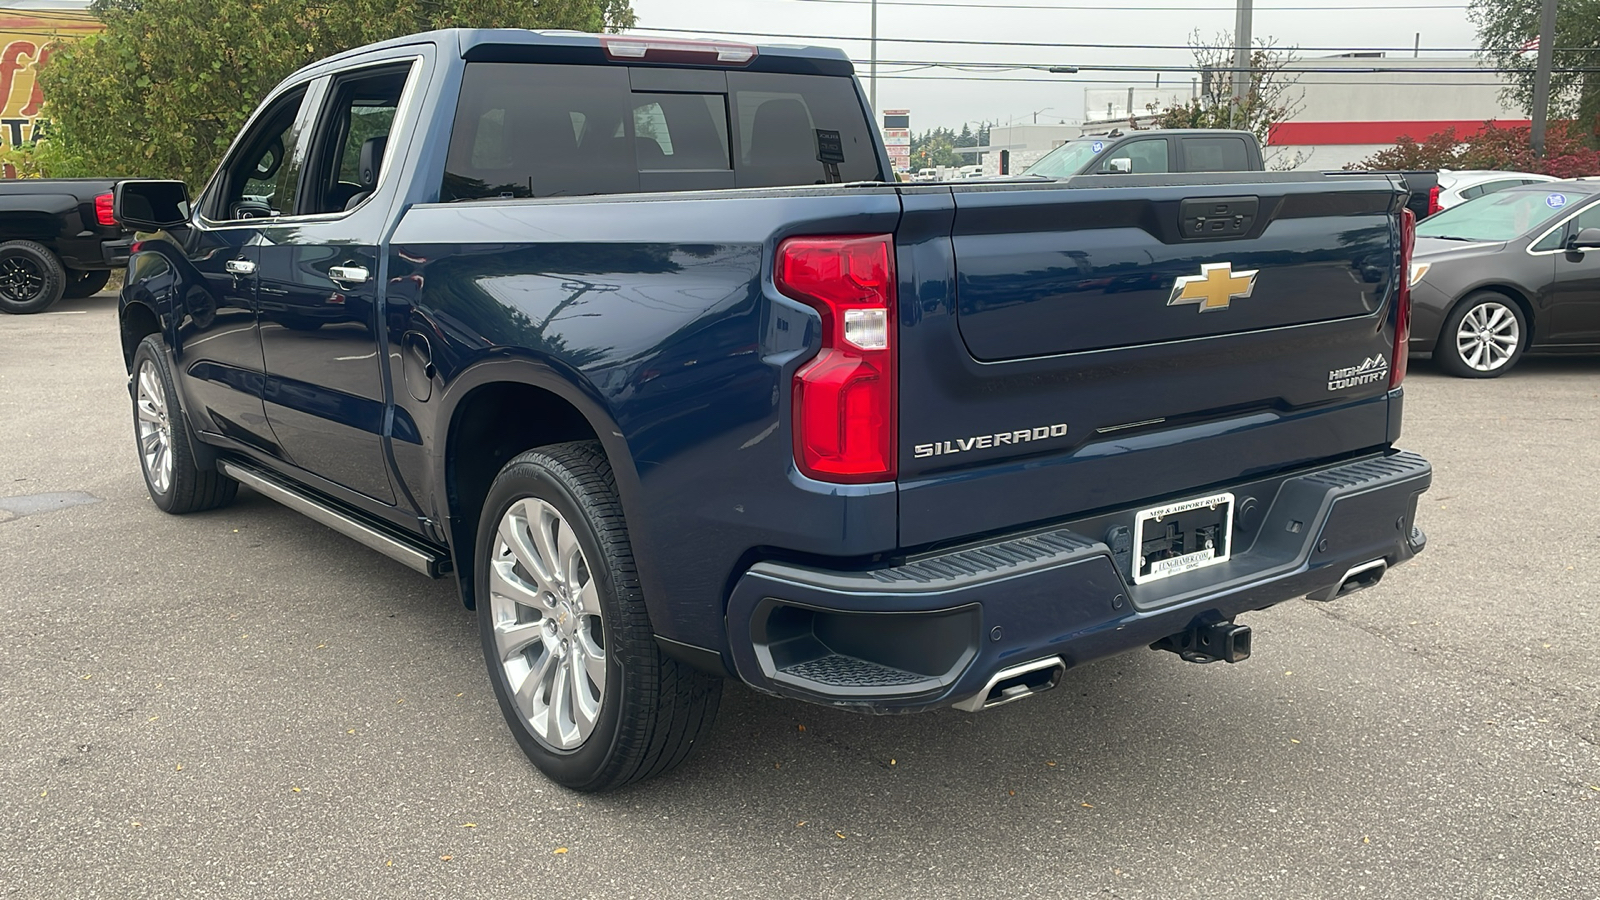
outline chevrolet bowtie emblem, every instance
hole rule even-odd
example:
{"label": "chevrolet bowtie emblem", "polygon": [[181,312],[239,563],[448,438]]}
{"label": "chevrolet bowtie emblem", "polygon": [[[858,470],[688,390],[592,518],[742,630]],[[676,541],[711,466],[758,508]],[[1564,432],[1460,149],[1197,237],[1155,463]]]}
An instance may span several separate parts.
{"label": "chevrolet bowtie emblem", "polygon": [[1217,263],[1201,264],[1201,275],[1177,277],[1167,305],[1198,304],[1201,313],[1228,309],[1231,300],[1251,297],[1258,269],[1234,273],[1229,262]]}

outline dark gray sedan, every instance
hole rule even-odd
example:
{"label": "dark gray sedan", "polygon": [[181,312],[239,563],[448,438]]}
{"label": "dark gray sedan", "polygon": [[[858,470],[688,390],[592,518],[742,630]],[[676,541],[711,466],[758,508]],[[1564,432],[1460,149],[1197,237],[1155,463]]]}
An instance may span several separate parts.
{"label": "dark gray sedan", "polygon": [[1509,370],[1525,352],[1600,352],[1600,180],[1571,180],[1522,186],[1477,198],[1443,211],[1419,223],[1411,273],[1413,312],[1410,351],[1431,354],[1443,370],[1462,377],[1495,377]]}

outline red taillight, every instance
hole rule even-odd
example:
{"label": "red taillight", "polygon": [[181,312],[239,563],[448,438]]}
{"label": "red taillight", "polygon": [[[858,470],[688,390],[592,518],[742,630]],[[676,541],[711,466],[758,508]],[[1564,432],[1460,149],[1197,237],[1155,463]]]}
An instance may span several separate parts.
{"label": "red taillight", "polygon": [[778,246],[774,277],[779,292],[814,308],[821,314],[821,351],[795,374],[793,385],[794,457],[799,470],[810,478],[837,483],[861,483],[893,480],[896,474],[895,295],[892,235],[788,238]]}
{"label": "red taillight", "polygon": [[1401,385],[1407,371],[1409,336],[1411,317],[1411,266],[1416,234],[1416,217],[1409,208],[1401,210],[1399,284],[1396,296],[1395,335],[1390,371],[1390,389]]}
{"label": "red taillight", "polygon": [[1439,199],[1442,189],[1440,185],[1436,184],[1430,189],[1428,204],[1428,215],[1432,215],[1441,211],[1443,207],[1440,204]]}
{"label": "red taillight", "polygon": [[108,192],[95,196],[96,221],[101,225],[106,226],[113,226],[118,225],[113,215],[114,194]]}

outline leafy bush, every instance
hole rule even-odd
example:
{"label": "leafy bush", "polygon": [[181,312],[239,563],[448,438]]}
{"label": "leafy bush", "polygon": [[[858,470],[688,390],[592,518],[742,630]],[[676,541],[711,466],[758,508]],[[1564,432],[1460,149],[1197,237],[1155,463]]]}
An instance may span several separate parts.
{"label": "leafy bush", "polygon": [[1478,133],[1461,138],[1453,128],[1428,136],[1420,142],[1408,136],[1401,137],[1396,144],[1346,168],[1354,170],[1375,169],[1429,170],[1434,169],[1519,171],[1550,175],[1563,178],[1600,175],[1600,151],[1589,146],[1590,132],[1573,121],[1554,121],[1547,124],[1546,156],[1537,158],[1530,147],[1530,126],[1501,127],[1491,120]]}

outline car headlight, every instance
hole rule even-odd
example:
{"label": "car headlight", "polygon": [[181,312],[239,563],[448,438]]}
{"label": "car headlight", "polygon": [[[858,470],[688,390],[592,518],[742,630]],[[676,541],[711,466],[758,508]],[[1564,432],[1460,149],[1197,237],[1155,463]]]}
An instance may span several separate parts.
{"label": "car headlight", "polygon": [[1410,267],[1408,286],[1413,287],[1418,284],[1431,268],[1431,263],[1425,262],[1411,262]]}

